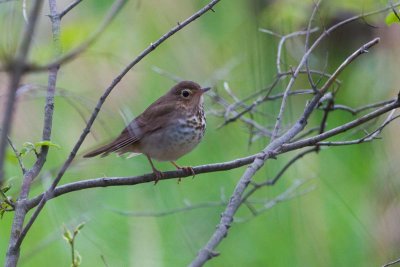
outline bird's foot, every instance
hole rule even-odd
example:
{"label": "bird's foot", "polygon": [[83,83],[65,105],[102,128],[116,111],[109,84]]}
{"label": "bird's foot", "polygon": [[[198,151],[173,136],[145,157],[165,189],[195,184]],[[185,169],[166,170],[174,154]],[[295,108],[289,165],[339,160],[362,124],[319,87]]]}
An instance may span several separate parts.
{"label": "bird's foot", "polygon": [[[178,170],[182,170],[188,174],[190,174],[194,177],[191,178],[194,178],[195,177],[195,173],[193,168],[189,166],[180,166],[174,162],[172,160],[171,162]],[[178,183],[180,182],[182,178],[180,176],[178,179]]]}
{"label": "bird's foot", "polygon": [[153,169],[153,172],[155,176],[154,185],[156,185],[160,179],[162,179],[164,177],[163,173],[157,170],[158,169]]}
{"label": "bird's foot", "polygon": [[195,177],[195,173],[193,168],[189,166],[186,166],[179,168],[185,171],[185,172],[192,175],[192,179],[193,178]]}

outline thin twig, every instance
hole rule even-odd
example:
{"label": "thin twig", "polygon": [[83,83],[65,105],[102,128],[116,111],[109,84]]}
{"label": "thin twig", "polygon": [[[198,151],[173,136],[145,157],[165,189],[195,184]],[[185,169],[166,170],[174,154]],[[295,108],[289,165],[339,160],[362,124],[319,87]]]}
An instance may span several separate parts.
{"label": "thin twig", "polygon": [[26,225],[22,231],[18,240],[18,244],[20,245],[22,241],[42,210],[47,201],[53,197],[54,190],[75,157],[79,149],[89,132],[105,100],[115,87],[128,72],[132,68],[146,56],[157,48],[161,44],[170,37],[213,8],[220,0],[213,0],[197,12],[181,23],[179,23],[155,42],[151,44],[129,64],[128,64],[106,89],[100,98],[89,120],[77,142],[56,176],[51,185],[42,196],[39,204]]}
{"label": "thin twig", "polygon": [[372,132],[366,135],[361,138],[355,140],[343,141],[336,141],[318,142],[317,144],[320,146],[341,146],[358,144],[372,141],[379,138],[378,137],[378,136],[387,125],[391,122],[400,117],[400,115],[394,116],[394,114],[395,110],[392,110],[385,121],[378,128]]}
{"label": "thin twig", "polygon": [[[257,155],[252,163],[242,175],[233,192],[226,208],[222,214],[220,221],[209,240],[200,250],[195,259],[191,262],[190,267],[196,267],[201,266],[217,254],[214,250],[227,235],[229,229],[232,222],[233,218],[241,204],[242,196],[249,184],[252,178],[258,170],[262,168],[265,163],[268,159],[276,157],[277,153],[284,151],[283,146],[304,129],[308,119],[311,116],[312,112],[317,106],[321,98],[332,83],[341,72],[347,66],[356,58],[360,55],[366,52],[366,50],[379,42],[378,37],[364,45],[345,60],[337,69],[329,80],[323,86],[306,107],[304,112],[293,126],[281,136],[275,139],[261,152]],[[374,116],[378,116],[399,106],[399,102],[397,101],[391,106],[387,106],[378,112],[375,112]],[[355,126],[356,124],[346,125],[349,126]],[[360,124],[363,119],[364,118],[360,118]],[[288,87],[285,91],[289,91]],[[368,119],[372,119],[370,115]]]}
{"label": "thin twig", "polygon": [[394,265],[398,263],[400,263],[400,259],[398,259],[393,261],[392,261],[383,265],[382,267],[388,267]]}
{"label": "thin twig", "polygon": [[[283,91],[287,94],[293,86],[295,81],[306,61],[312,52],[321,42],[324,38],[342,26],[359,19],[367,17],[390,9],[389,7],[376,11],[371,12],[356,16],[350,18],[340,22],[332,26],[321,34],[304,54],[298,65],[295,70],[285,90]],[[285,105],[286,105],[286,101],[282,101],[281,107],[274,129],[273,133],[273,137],[277,135],[279,131],[281,123],[283,113]],[[372,41],[374,42],[378,42],[380,38],[377,38]],[[347,64],[345,61],[343,64]]]}
{"label": "thin twig", "polygon": [[[107,187],[115,186],[134,185],[145,183],[154,182],[156,177],[155,177],[154,173],[150,173],[132,177],[106,177],[93,179],[83,180],[63,185],[56,187],[52,194],[47,196],[48,200],[65,194],[90,188]],[[223,171],[239,168],[247,165],[253,162],[258,157],[265,157],[263,153],[256,154],[241,158],[226,162],[203,165],[193,167],[193,171],[197,175],[205,173]],[[322,141],[326,138],[332,137],[331,136],[328,131],[323,134],[323,136],[319,135],[315,142],[305,142],[302,140],[286,144],[282,144],[270,155],[277,155],[304,147],[314,145],[318,142]],[[367,121],[375,118],[400,106],[399,102],[396,102],[366,115],[367,117],[363,119],[357,119],[347,124],[345,128],[340,131],[333,129],[336,132],[340,133],[340,132],[354,128]],[[192,177],[192,175],[183,170],[175,170],[173,171],[162,172],[163,176],[160,180],[165,180],[188,177]],[[27,209],[31,209],[39,204],[44,197],[44,193],[43,193],[27,201],[26,205]]]}
{"label": "thin twig", "polygon": [[318,135],[297,141],[290,143],[282,145],[280,152],[291,150],[302,147],[308,146],[312,146],[326,139],[339,134],[348,130],[356,127],[366,122],[376,118],[381,115],[400,107],[400,102],[396,98],[392,103],[385,106],[363,116],[359,118],[345,124],[339,126],[323,133]]}
{"label": "thin twig", "polygon": [[385,100],[387,101],[383,101],[375,103],[370,104],[356,108],[352,108],[344,105],[336,104],[332,107],[331,106],[331,110],[343,110],[349,112],[353,115],[357,115],[357,114],[366,110],[383,106],[388,104],[392,102],[394,100]]}
{"label": "thin twig", "polygon": [[106,27],[110,24],[128,0],[116,0],[112,6],[97,30],[93,32],[93,34],[88,37],[85,42],[69,52],[63,55],[59,56],[51,62],[47,64],[43,65],[31,64],[27,64],[25,67],[25,71],[31,71],[29,72],[40,71],[44,71],[50,68],[69,62],[74,59],[92,45],[101,35],[105,31]]}
{"label": "thin twig", "polygon": [[279,42],[278,46],[276,63],[277,67],[277,73],[279,74],[282,72],[281,67],[281,62],[282,50],[283,46],[287,39],[295,37],[302,35],[309,35],[309,34],[317,31],[319,29],[317,28],[312,28],[314,29],[310,29],[301,31],[293,32],[289,34],[282,36]]}
{"label": "thin twig", "polygon": [[306,189],[296,193],[294,192],[305,183],[309,180],[295,180],[293,184],[282,193],[279,195],[265,202],[262,208],[256,210],[253,216],[246,218],[239,220],[241,221],[235,220],[233,221],[237,222],[241,222],[242,223],[250,220],[256,216],[258,216],[274,207],[278,204],[282,202],[290,200],[297,197],[302,196],[310,192],[315,189],[315,186],[312,186]]}
{"label": "thin twig", "polygon": [[[247,101],[265,92],[265,95],[261,97],[256,100],[250,105],[246,107],[243,111],[239,112],[235,111],[235,115],[224,121],[224,123],[218,127],[224,126],[237,120],[242,116],[247,113],[251,111],[256,107],[262,103],[267,102],[265,101],[275,100],[284,96],[284,93],[280,93],[275,95],[270,95],[271,92],[278,83],[281,77],[285,77],[294,74],[291,70],[288,72],[284,72],[279,74],[272,84],[265,89],[260,90],[245,98],[239,103],[235,104],[230,108],[233,110],[237,108],[237,105]],[[307,94],[313,94],[316,92],[312,90],[295,90],[288,92],[288,95]],[[309,70],[310,73],[319,75],[322,77],[326,77],[330,79],[331,75],[324,72],[319,71],[315,70]],[[307,70],[301,70],[298,74],[307,74]],[[337,79],[335,79],[335,84],[336,82],[339,86],[341,82]],[[267,135],[271,137],[271,134]]]}
{"label": "thin twig", "polygon": [[1,197],[5,203],[6,203],[12,208],[10,209],[6,209],[6,211],[14,211],[15,209],[15,205],[12,201],[12,200],[9,199],[1,188],[0,189],[0,193]]}
{"label": "thin twig", "polygon": [[4,170],[5,152],[8,141],[7,140],[11,127],[11,124],[13,116],[14,107],[16,100],[16,92],[23,74],[23,68],[27,59],[31,45],[36,26],[41,8],[44,0],[39,0],[34,2],[29,18],[29,22],[27,23],[22,36],[22,40],[18,47],[13,66],[10,69],[10,81],[8,90],[8,94],[6,106],[3,113],[3,117],[0,136],[0,185],[4,184]]}
{"label": "thin twig", "polygon": [[251,196],[258,190],[263,187],[268,186],[273,186],[293,164],[306,155],[312,152],[316,152],[317,151],[316,147],[309,149],[299,153],[286,163],[282,168],[275,176],[274,178],[270,179],[267,180],[261,183],[255,183],[253,184],[253,188],[248,191],[242,198],[242,202],[247,201],[247,199]]}
{"label": "thin twig", "polygon": [[61,19],[70,11],[75,7],[81,2],[84,0],[75,0],[75,1],[69,4],[63,11],[59,13],[60,19]]}
{"label": "thin twig", "polygon": [[178,213],[200,209],[212,207],[218,207],[226,205],[228,203],[225,201],[220,201],[216,202],[205,202],[197,204],[187,204],[183,207],[179,208],[175,208],[170,210],[165,210],[160,212],[142,211],[144,212],[134,211],[124,211],[108,207],[106,208],[110,210],[124,216],[137,217],[162,217]]}
{"label": "thin twig", "polygon": [[[32,41],[43,2],[43,0],[39,0],[35,2],[29,15],[28,22],[25,27],[21,42],[14,60],[14,64],[10,69],[10,76],[11,80],[9,88],[9,93],[5,110],[0,140],[0,185],[3,185],[4,175],[5,150],[7,142],[8,134],[11,128],[11,123],[13,115],[13,111],[16,100],[16,92],[23,74],[23,68],[28,56]],[[15,246],[19,237],[19,234],[22,227],[27,210],[25,208],[23,201],[25,201],[29,192],[29,187],[26,182],[37,169],[35,168],[36,164],[32,169],[25,173],[23,183],[19,197],[15,205],[15,210],[14,217],[11,229],[11,234],[8,246],[5,265],[7,267],[12,267],[16,266],[19,258],[19,246]]]}
{"label": "thin twig", "polygon": [[[217,128],[221,128],[222,127],[228,123],[233,121],[237,119],[239,119],[250,126],[256,128],[261,133],[266,136],[270,136],[271,132],[253,120],[242,115],[241,115],[236,111],[232,110],[231,112],[234,116],[233,118],[229,119],[222,124],[217,127]],[[217,94],[218,93],[213,92],[209,92],[208,95],[212,98],[213,98],[215,102],[219,103],[221,105],[225,108],[229,107],[229,103]]]}
{"label": "thin twig", "polygon": [[[318,1],[318,2],[314,4],[313,12],[312,13],[309,20],[307,28],[307,31],[305,43],[305,51],[307,51],[309,46],[309,42],[311,30],[310,30],[316,14],[318,10],[321,0]],[[309,64],[309,60],[307,57],[305,64],[307,75],[310,85],[315,92],[317,90],[316,85],[313,80],[312,75],[310,71]]]}
{"label": "thin twig", "polygon": [[[11,236],[7,253],[6,266],[16,266],[19,257],[20,237],[20,233],[23,227],[23,224],[27,211],[24,203],[28,197],[32,181],[34,180],[41,170],[45,162],[49,148],[48,146],[42,146],[41,150],[33,167],[26,172],[24,174],[21,190],[15,209],[15,214],[12,226]],[[51,139],[52,125],[54,106],[54,99],[59,65],[55,65],[49,69],[47,92],[45,108],[44,109],[44,122],[43,127],[42,140],[47,141]],[[49,0],[50,14],[52,29],[54,52],[57,56],[61,53],[60,34],[60,18],[57,12],[56,0]]]}
{"label": "thin twig", "polygon": [[19,165],[23,175],[26,173],[26,169],[24,165],[20,155],[18,151],[14,145],[11,139],[9,138],[11,137],[7,137],[8,142],[14,153],[16,158],[17,158]]}

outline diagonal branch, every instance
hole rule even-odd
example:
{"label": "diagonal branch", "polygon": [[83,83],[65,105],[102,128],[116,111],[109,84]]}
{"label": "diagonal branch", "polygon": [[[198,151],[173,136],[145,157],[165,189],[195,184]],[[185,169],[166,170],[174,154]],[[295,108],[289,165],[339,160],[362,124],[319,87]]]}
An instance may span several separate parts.
{"label": "diagonal branch", "polygon": [[69,12],[81,2],[84,0],[75,0],[75,1],[69,4],[64,10],[60,12],[59,17],[60,15],[60,19],[61,19]]}
{"label": "diagonal branch", "polygon": [[[83,52],[89,47],[97,40],[107,27],[113,20],[128,0],[116,0],[112,6],[97,30],[83,43],[74,49],[67,53],[63,55],[59,56],[51,62],[45,65],[26,64],[25,71],[43,71],[63,64],[69,62],[74,59]],[[76,5],[81,1],[76,1],[69,6],[66,10],[59,14],[58,16],[62,17],[63,16]]]}
{"label": "diagonal branch", "polygon": [[54,190],[75,157],[79,149],[89,132],[103,104],[108,96],[125,75],[138,63],[146,56],[156,49],[161,44],[173,35],[213,8],[220,0],[213,0],[197,12],[181,23],[174,27],[160,38],[156,42],[152,43],[129,64],[121,72],[105,90],[103,94],[100,98],[87,124],[77,142],[70,153],[70,154],[59,171],[51,185],[42,196],[42,197],[37,207],[32,216],[22,231],[18,240],[18,244],[19,246],[33,224],[49,198],[51,200]]}
{"label": "diagonal branch", "polygon": [[392,103],[385,106],[376,110],[357,119],[337,127],[325,132],[318,135],[297,141],[290,143],[282,145],[280,152],[289,151],[299,148],[309,146],[315,145],[317,143],[333,136],[335,136],[348,130],[356,127],[364,123],[380,116],[388,112],[400,107],[399,99],[395,99]]}
{"label": "diagonal branch", "polygon": [[[306,107],[304,112],[293,126],[281,136],[272,141],[264,150],[257,155],[252,163],[243,174],[237,184],[225,210],[221,215],[221,219],[214,232],[204,247],[199,252],[196,258],[191,262],[190,266],[193,267],[203,266],[208,261],[217,255],[215,249],[226,236],[231,225],[233,218],[242,202],[242,196],[250,183],[252,178],[258,170],[260,170],[268,159],[276,157],[277,154],[282,151],[282,147],[305,128],[308,119],[317,106],[321,98],[344,68],[360,55],[364,53],[371,47],[379,42],[379,38],[377,38],[364,45],[347,58],[337,69],[329,80],[323,86]],[[397,101],[391,106],[386,106],[387,109],[381,111],[381,113],[377,112],[376,117],[399,106],[399,102]],[[285,106],[283,99],[282,101],[282,106]],[[292,78],[294,83],[295,74]],[[288,91],[289,85],[285,91]],[[367,121],[365,117],[364,122]]]}

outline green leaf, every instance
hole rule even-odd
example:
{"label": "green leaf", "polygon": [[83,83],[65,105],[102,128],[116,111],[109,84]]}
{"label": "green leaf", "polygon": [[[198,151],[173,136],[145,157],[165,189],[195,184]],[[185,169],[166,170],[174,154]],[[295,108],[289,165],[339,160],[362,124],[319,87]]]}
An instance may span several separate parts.
{"label": "green leaf", "polygon": [[22,156],[22,157],[26,155],[32,151],[35,150],[35,145],[33,143],[29,142],[25,142],[23,145],[23,147],[20,151],[20,156]]}
{"label": "green leaf", "polygon": [[72,234],[64,225],[64,231],[63,236],[66,241],[71,244],[71,243],[73,240]]}
{"label": "green leaf", "polygon": [[78,225],[76,227],[74,231],[74,235],[77,235],[82,228],[84,227],[85,223],[86,222],[83,222]]}
{"label": "green leaf", "polygon": [[43,146],[54,147],[60,149],[61,149],[61,146],[50,141],[46,140],[47,141],[41,141],[37,142],[34,144],[35,148],[41,147]]}
{"label": "green leaf", "polygon": [[[394,23],[400,23],[398,16],[396,16],[396,15],[393,11],[391,12],[387,15],[385,19],[385,23],[389,26]],[[397,12],[397,15],[399,15],[399,12]]]}

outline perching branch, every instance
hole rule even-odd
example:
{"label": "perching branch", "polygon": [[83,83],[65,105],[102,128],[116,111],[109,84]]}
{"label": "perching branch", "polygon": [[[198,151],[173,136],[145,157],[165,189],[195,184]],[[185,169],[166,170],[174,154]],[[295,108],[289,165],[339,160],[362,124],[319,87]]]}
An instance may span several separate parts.
{"label": "perching branch", "polygon": [[[270,86],[242,99],[238,97],[228,84],[224,87],[228,101],[218,94],[211,92],[212,97],[222,110],[211,111],[224,119],[223,125],[240,120],[250,128],[250,141],[260,138],[270,137],[270,143],[259,153],[230,161],[193,167],[194,173],[198,175],[204,173],[222,171],[248,166],[238,182],[229,200],[222,199],[218,202],[207,202],[161,212],[137,212],[124,215],[139,216],[161,216],[205,207],[226,206],[217,228],[190,266],[201,266],[220,253],[214,251],[227,234],[239,208],[244,204],[249,208],[252,216],[256,216],[283,201],[310,191],[294,192],[302,183],[297,181],[283,193],[272,199],[258,202],[251,198],[256,191],[275,184],[293,164],[309,153],[318,152],[320,146],[340,146],[363,143],[378,139],[384,128],[400,116],[394,113],[400,106],[399,98],[354,108],[336,103],[335,95],[337,88],[331,88],[341,84],[337,77],[353,61],[379,42],[379,37],[367,43],[351,55],[331,74],[324,71],[311,69],[307,62],[311,54],[326,36],[345,24],[389,9],[385,9],[350,18],[335,25],[325,31],[309,47],[309,39],[312,32],[311,26],[319,4],[319,0],[310,18],[307,30],[282,35],[263,30],[280,38],[277,57],[277,65],[278,73]],[[105,101],[121,80],[134,66],[170,37],[213,8],[220,0],[213,0],[197,12],[152,43],[121,71],[105,90],[99,99],[79,138],[49,187],[42,193],[30,199],[28,197],[32,182],[43,168],[49,147],[43,146],[33,167],[26,171],[21,160],[17,157],[24,174],[19,199],[9,202],[15,213],[6,261],[6,266],[17,266],[21,244],[47,202],[54,198],[73,192],[91,188],[116,186],[135,185],[154,181],[156,177],[152,173],[131,177],[108,177],[85,180],[59,185],[64,174],[70,167],[99,113]],[[57,76],[60,65],[76,58],[94,42],[123,6],[126,0],[116,0],[110,11],[97,31],[80,46],[66,54],[62,55],[59,40],[61,18],[79,4],[82,0],[75,0],[61,12],[57,13],[56,0],[49,0],[53,34],[53,42],[55,46],[55,60],[42,66],[27,63],[28,43],[23,61],[14,60],[9,66],[10,76],[17,79],[15,91],[25,71],[41,71],[48,68],[49,73],[44,118],[42,140],[51,140],[52,122]],[[283,64],[281,60],[284,43],[288,38],[306,35],[305,52],[297,66],[288,71],[282,70]],[[261,169],[268,159],[277,157],[292,151],[298,152],[271,178],[255,184],[253,177]],[[384,121],[370,133],[366,133],[360,138],[351,140],[329,141],[330,137],[337,137],[342,133],[364,125],[368,122],[378,118],[389,112]],[[296,121],[290,125],[283,125],[282,121],[288,110],[288,99],[300,95],[305,95],[310,99]],[[280,108],[273,128],[257,121],[258,116],[270,116],[260,106],[263,102],[281,100]],[[329,130],[328,115],[337,110],[344,110],[356,116],[363,111],[368,113]],[[182,170],[164,172],[161,180],[193,176]],[[311,115],[321,110],[324,112],[316,127],[305,129]],[[311,86],[294,88],[294,83],[301,74],[306,75]],[[286,77],[289,81],[283,92],[271,94]],[[3,176],[2,171],[4,163],[3,155],[0,150],[0,180]],[[28,212],[34,208],[32,215],[24,227],[24,221]],[[317,82],[312,81],[314,75],[320,77]],[[4,201],[8,203],[8,198],[3,194]],[[17,149],[10,143],[17,156]],[[326,82],[320,87],[321,80]],[[171,76],[174,80],[180,77]],[[0,149],[3,144],[0,139]],[[7,126],[5,122],[2,127]]]}
{"label": "perching branch", "polygon": [[[59,186],[55,188],[52,195],[48,196],[47,201],[56,197],[73,192],[91,188],[116,186],[135,185],[144,183],[155,182],[155,177],[153,173],[146,174],[132,177],[108,177],[84,180],[79,181]],[[249,164],[254,161],[257,157],[263,156],[263,152],[246,157],[226,162],[192,167],[197,177],[201,174],[205,173],[223,171],[239,168]],[[391,105],[366,115],[368,118],[360,118],[348,123],[345,130],[348,130],[356,127],[364,123],[368,120],[374,119],[387,112],[398,108],[400,105],[398,101],[392,102]],[[281,154],[308,146],[317,145],[322,135],[316,135],[320,138],[316,139],[314,143],[304,142],[305,139],[291,143],[280,145],[281,149],[275,150],[272,155],[277,156]],[[182,170],[171,171],[163,172],[163,176],[159,180],[165,180],[179,178],[192,177],[192,175]],[[41,194],[33,198],[27,202],[27,208],[31,209],[38,205],[45,195]],[[294,158],[293,163],[299,158],[307,153],[305,152]],[[337,134],[343,132],[343,128],[339,127],[341,130],[334,129]],[[280,175],[272,180],[265,183],[272,183],[273,180],[279,179]],[[325,138],[332,137],[329,133]],[[313,152],[312,148],[309,152]]]}
{"label": "perching branch", "polygon": [[179,31],[213,8],[220,0],[213,0],[208,4],[181,23],[180,23],[174,27],[155,42],[151,44],[130,63],[128,64],[106,89],[100,98],[87,124],[78,140],[74,146],[71,152],[54,179],[51,185],[42,196],[42,197],[36,209],[22,231],[17,244],[20,245],[22,241],[40,213],[47,201],[53,197],[54,190],[75,157],[79,149],[89,132],[102,106],[106,99],[116,86],[127,73],[131,69],[138,63],[166,40]]}

